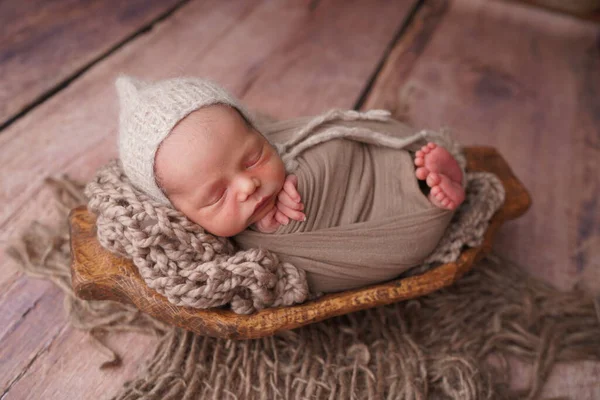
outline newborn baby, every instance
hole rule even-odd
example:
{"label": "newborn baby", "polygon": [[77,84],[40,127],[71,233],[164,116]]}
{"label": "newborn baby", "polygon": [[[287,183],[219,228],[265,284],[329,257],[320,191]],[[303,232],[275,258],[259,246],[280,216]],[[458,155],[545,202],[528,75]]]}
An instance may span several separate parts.
{"label": "newborn baby", "polygon": [[272,145],[236,110],[228,105],[216,104],[194,111],[178,123],[167,137],[159,146],[155,160],[155,172],[158,184],[173,205],[190,219],[217,236],[234,236],[252,225],[261,232],[270,233],[275,231],[280,224],[287,224],[289,219],[304,220],[303,205],[295,186],[297,182],[294,175],[286,176],[283,163]]}
{"label": "newborn baby", "polygon": [[[177,209],[208,232],[220,237],[232,237],[241,249],[264,248],[277,254],[281,260],[304,270],[312,291],[343,290],[389,279],[422,262],[437,244],[450,220],[452,213],[464,200],[463,173],[458,163],[446,149],[431,142],[407,148],[423,138],[384,113],[347,111],[314,117],[276,122],[256,121],[237,100],[213,82],[191,78],[178,78],[149,84],[122,76],[117,80],[121,109],[120,118],[119,151],[123,169],[131,183],[154,200]],[[399,134],[410,138],[390,138]]]}
{"label": "newborn baby", "polygon": [[[290,219],[301,221],[305,219],[302,202],[296,188],[297,180],[293,174],[286,176],[283,163],[272,145],[234,108],[224,105],[211,105],[191,113],[178,123],[167,137],[159,146],[155,160],[155,172],[158,184],[173,205],[190,219],[215,235],[228,237],[236,235],[252,225],[259,231],[272,234],[281,224],[286,225]],[[462,173],[457,163],[447,150],[430,142],[417,152],[414,160],[416,168],[415,178],[426,182],[429,189],[429,200],[438,207],[454,210],[463,200]]]}

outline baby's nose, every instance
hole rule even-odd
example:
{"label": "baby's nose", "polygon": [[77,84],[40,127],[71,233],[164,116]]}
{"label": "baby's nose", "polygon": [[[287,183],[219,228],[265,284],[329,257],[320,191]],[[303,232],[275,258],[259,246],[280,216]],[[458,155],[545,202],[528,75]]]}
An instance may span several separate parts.
{"label": "baby's nose", "polygon": [[240,188],[238,196],[238,200],[242,202],[247,200],[256,190],[260,185],[260,181],[255,177],[242,178],[240,184]]}

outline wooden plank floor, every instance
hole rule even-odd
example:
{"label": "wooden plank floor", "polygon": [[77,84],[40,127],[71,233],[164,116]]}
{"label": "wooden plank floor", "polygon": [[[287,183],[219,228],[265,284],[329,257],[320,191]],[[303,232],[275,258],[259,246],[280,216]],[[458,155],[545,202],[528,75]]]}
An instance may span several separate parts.
{"label": "wooden plank floor", "polygon": [[183,0],[136,0],[116,3],[99,1],[93,2],[81,0],[64,0],[50,2],[46,0],[7,0],[0,3],[0,81],[2,85],[0,92],[0,126],[4,125],[13,118],[45,98],[66,81],[128,37],[138,32],[161,16],[167,14],[180,4]]}
{"label": "wooden plank floor", "polygon": [[[4,206],[0,212],[1,239],[5,240],[30,221],[52,212],[48,204],[50,193],[42,187],[43,176],[63,171],[78,179],[89,179],[97,168],[116,155],[117,106],[113,82],[120,71],[152,79],[184,74],[207,76],[219,81],[250,105],[280,116],[316,113],[330,106],[352,108],[357,101],[413,6],[413,1],[368,3],[364,2],[326,1],[311,5],[301,2],[240,2],[197,1],[187,4],[146,35],[142,35],[97,64],[66,88],[13,124],[0,135],[0,163],[3,175],[12,178],[3,182],[2,201]],[[47,283],[21,277],[5,258],[0,260],[6,273],[0,279],[4,295],[0,300],[0,326],[8,326],[0,341],[0,358],[4,367],[0,373],[0,383],[8,398],[22,398],[26,393],[34,398],[84,398],[83,393],[108,396],[133,376],[134,366],[126,371],[98,371],[98,351],[82,339],[83,335],[67,326],[57,290]],[[143,362],[153,341],[147,338],[138,341],[133,337],[117,344],[121,351],[126,349],[132,363]],[[369,20],[378,20],[377,26],[371,30]],[[178,46],[173,43],[191,43]]]}
{"label": "wooden plank floor", "polygon": [[[426,0],[405,28],[401,30],[417,1],[382,1],[261,2],[209,1],[169,2],[179,8],[164,18],[169,6],[140,6],[139,19],[129,6],[125,24],[108,36],[96,37],[57,20],[29,21],[31,38],[40,29],[60,32],[54,47],[82,37],[70,60],[61,70],[47,71],[41,59],[23,68],[21,81],[11,82],[10,93],[24,93],[44,70],[53,80],[49,86],[37,86],[0,114],[0,120],[15,120],[0,132],[0,243],[4,243],[34,219],[49,221],[56,217],[48,203],[50,191],[42,185],[44,176],[65,172],[78,179],[89,179],[100,165],[116,155],[117,102],[112,82],[121,71],[152,80],[177,75],[207,76],[222,83],[250,106],[281,117],[317,113],[331,107],[387,108],[419,128],[448,126],[464,144],[491,144],[499,149],[531,192],[535,204],[526,216],[504,227],[495,249],[556,286],[566,289],[581,281],[592,289],[600,289],[600,215],[598,211],[600,148],[600,26],[595,23],[510,2]],[[85,335],[67,325],[62,306],[62,294],[48,282],[23,277],[1,251],[0,264],[0,399],[110,398],[125,381],[134,377],[155,343],[154,339],[130,333],[109,338],[109,344],[125,355],[121,369],[97,370],[104,358]],[[600,399],[600,367],[593,362],[557,368],[544,395],[569,395],[577,399]],[[20,49],[22,60],[39,51],[40,41],[31,40]],[[521,386],[529,371],[515,363],[515,386]],[[50,87],[61,87],[46,100],[20,115],[20,110],[46,96]],[[0,75],[13,68],[0,49]],[[100,54],[115,48],[82,73],[80,69]],[[78,6],[84,2],[60,0],[55,7]],[[91,10],[81,10],[74,18],[80,21]],[[161,19],[149,32],[146,25]],[[84,45],[91,35],[95,45]]]}
{"label": "wooden plank floor", "polygon": [[[452,130],[461,143],[488,145],[498,148],[533,196],[533,206],[525,216],[504,226],[495,244],[495,251],[521,265],[534,275],[562,289],[572,288],[578,282],[600,294],[600,177],[600,70],[599,25],[548,11],[512,3],[430,1],[395,47],[363,108],[391,108],[397,116],[416,126],[435,129],[446,126]],[[600,364],[589,362],[574,367],[558,366],[544,396],[575,394],[574,398],[600,399]],[[516,374],[528,375],[521,365],[515,364]]]}

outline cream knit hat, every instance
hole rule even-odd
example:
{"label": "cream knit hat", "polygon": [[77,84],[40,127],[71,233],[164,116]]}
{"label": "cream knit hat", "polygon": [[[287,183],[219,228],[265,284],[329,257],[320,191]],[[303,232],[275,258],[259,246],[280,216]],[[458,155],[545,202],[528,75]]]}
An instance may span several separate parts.
{"label": "cream knit hat", "polygon": [[203,107],[215,104],[225,104],[235,108],[254,126],[253,117],[233,96],[216,84],[208,80],[196,78],[176,78],[150,83],[126,76],[121,76],[115,81],[120,103],[119,134],[119,155],[125,173],[132,184],[159,202],[172,206],[168,199],[157,185],[154,172],[155,155],[160,144],[180,120],[192,112]]}

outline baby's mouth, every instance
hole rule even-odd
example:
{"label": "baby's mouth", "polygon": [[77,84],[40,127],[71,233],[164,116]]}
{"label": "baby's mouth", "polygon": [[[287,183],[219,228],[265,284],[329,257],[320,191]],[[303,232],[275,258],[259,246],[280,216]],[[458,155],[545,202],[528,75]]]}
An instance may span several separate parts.
{"label": "baby's mouth", "polygon": [[253,214],[255,216],[259,213],[268,205],[270,201],[273,197],[273,195],[266,197],[259,201],[255,207]]}

